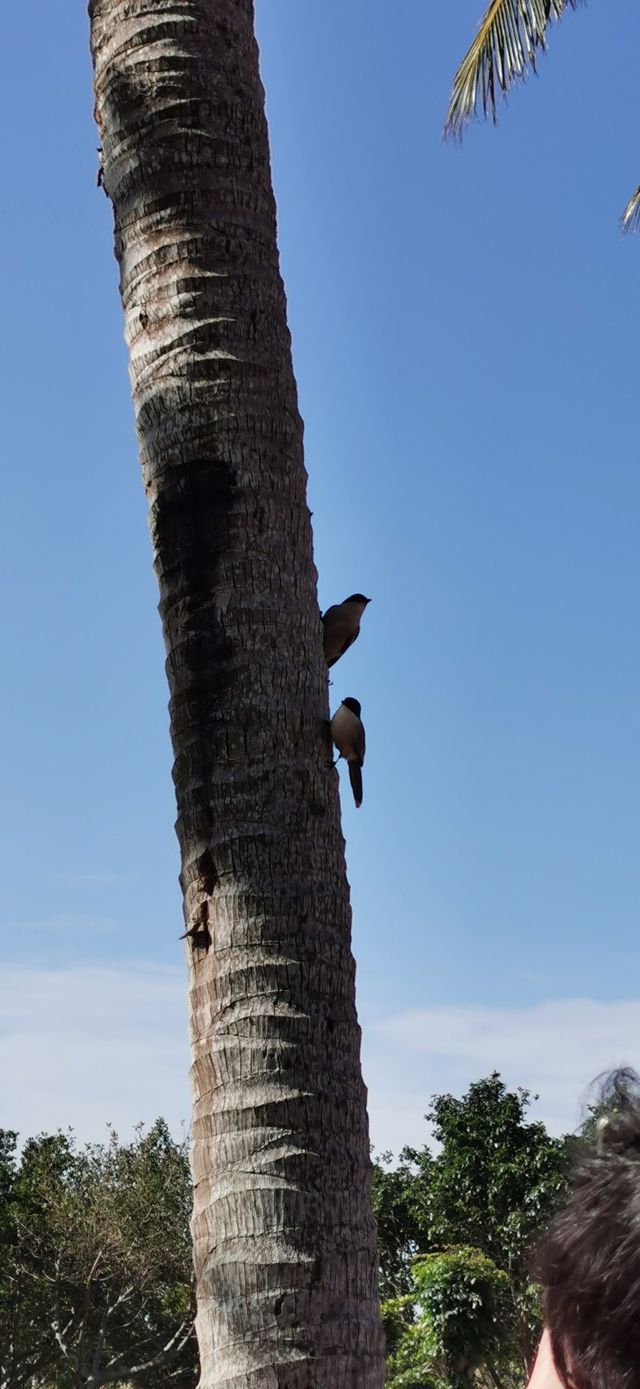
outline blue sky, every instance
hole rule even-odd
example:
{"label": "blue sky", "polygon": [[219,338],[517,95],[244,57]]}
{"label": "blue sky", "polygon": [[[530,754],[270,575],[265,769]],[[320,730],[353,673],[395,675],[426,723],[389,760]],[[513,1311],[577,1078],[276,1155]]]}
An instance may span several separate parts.
{"label": "blue sky", "polygon": [[[622,1059],[640,1064],[640,655],[638,641],[640,481],[636,422],[640,239],[622,239],[616,220],[640,176],[634,92],[640,18],[633,0],[589,4],[556,26],[538,77],[514,92],[497,128],[474,126],[461,149],[441,143],[441,129],[452,73],[480,18],[481,0],[398,0],[392,8],[378,0],[256,0],[282,252],[306,444],[322,608],[357,589],[374,595],[358,644],[336,669],[332,696],[360,698],[368,736],[364,807],[357,813],[342,795],[373,1140],[393,1146],[421,1137],[428,1095],[501,1067],[508,1080],[541,1090],[541,1111],[556,1127],[572,1123],[590,1075]],[[4,329],[0,341],[3,412],[0,567],[4,597],[4,784],[0,827],[2,955],[9,984],[0,1047],[10,1085],[4,1121],[28,1131],[65,1122],[94,1137],[105,1121],[188,1117],[180,903],[162,645],[134,435],[108,203],[97,186],[85,7],[24,0],[2,17],[4,205],[0,218]]]}

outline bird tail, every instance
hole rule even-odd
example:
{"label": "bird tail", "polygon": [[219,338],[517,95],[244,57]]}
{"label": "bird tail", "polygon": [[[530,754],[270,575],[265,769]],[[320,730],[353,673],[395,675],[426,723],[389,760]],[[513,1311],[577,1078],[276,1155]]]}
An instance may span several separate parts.
{"label": "bird tail", "polygon": [[349,776],[355,802],[356,808],[361,806],[363,798],[362,772],[360,763],[355,761],[349,761],[348,765],[349,769]]}

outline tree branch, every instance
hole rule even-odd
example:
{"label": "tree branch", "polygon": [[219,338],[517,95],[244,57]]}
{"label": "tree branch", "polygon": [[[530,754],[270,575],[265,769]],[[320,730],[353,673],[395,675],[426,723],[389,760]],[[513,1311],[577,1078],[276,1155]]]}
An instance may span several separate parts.
{"label": "tree branch", "polygon": [[[193,1321],[187,1322],[183,1320],[175,1333],[156,1355],[137,1365],[125,1367],[121,1364],[116,1368],[117,1362],[111,1362],[112,1367],[100,1373],[94,1380],[93,1376],[88,1382],[92,1389],[99,1389],[99,1386],[121,1380],[126,1376],[132,1377],[169,1364],[180,1352],[186,1344],[193,1330]],[[119,1356],[117,1360],[122,1361],[123,1357]]]}
{"label": "tree branch", "polygon": [[55,1264],[56,1272],[53,1297],[54,1311],[54,1316],[50,1324],[55,1338],[63,1355],[68,1362],[72,1364],[72,1354],[66,1339],[75,1319],[73,1313],[64,1328],[60,1328],[59,1278],[60,1264],[60,1258]]}
{"label": "tree branch", "polygon": [[112,1304],[108,1304],[102,1316],[96,1339],[96,1343],[92,1360],[92,1367],[91,1376],[94,1381],[99,1372],[101,1355],[109,1319],[118,1306],[127,1301],[133,1292],[133,1285],[128,1285]]}

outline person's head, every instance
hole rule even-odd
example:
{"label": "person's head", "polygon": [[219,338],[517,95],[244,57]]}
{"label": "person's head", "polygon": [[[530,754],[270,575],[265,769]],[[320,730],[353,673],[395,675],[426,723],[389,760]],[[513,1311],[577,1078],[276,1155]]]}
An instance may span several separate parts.
{"label": "person's head", "polygon": [[640,1082],[633,1072],[622,1071],[610,1078],[604,1094],[600,1117],[595,1120],[591,1142],[579,1162],[569,1200],[555,1218],[537,1253],[537,1274],[544,1288],[544,1314],[556,1368],[567,1389],[640,1389]]}

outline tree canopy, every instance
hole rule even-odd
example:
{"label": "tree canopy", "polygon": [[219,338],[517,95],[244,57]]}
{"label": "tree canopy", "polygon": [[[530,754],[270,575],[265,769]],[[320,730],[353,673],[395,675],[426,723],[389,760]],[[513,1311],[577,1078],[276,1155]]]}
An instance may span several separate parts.
{"label": "tree canopy", "polygon": [[106,1143],[79,1148],[70,1133],[43,1134],[28,1141],[18,1160],[15,1133],[5,1132],[0,1135],[0,1379],[4,1389],[22,1389],[34,1382],[61,1389],[122,1383],[132,1380],[149,1389],[171,1384],[186,1389],[196,1382],[197,1361],[193,1324],[191,1253],[189,1234],[191,1188],[186,1143],[175,1143],[161,1118],[147,1133],[140,1127],[131,1143],[121,1144],[113,1131]]}
{"label": "tree canopy", "polygon": [[[137,1385],[145,1389],[192,1389],[198,1377],[189,1228],[192,1194],[186,1142],[175,1142],[161,1118],[147,1131],[141,1128],[124,1144],[113,1131],[105,1143],[80,1147],[70,1133],[43,1134],[28,1140],[18,1156],[16,1134],[0,1131],[0,1383],[4,1389],[95,1389],[104,1384]],[[405,1147],[396,1163],[388,1153],[375,1160],[373,1189],[380,1265],[380,1292],[387,1345],[388,1382],[395,1389],[467,1389],[472,1381],[504,1389],[521,1386],[539,1331],[538,1291],[530,1276],[530,1252],[564,1190],[576,1139],[551,1137],[542,1123],[529,1120],[530,1094],[525,1090],[509,1090],[497,1073],[472,1084],[464,1096],[434,1095],[426,1115],[431,1137],[421,1148]]]}
{"label": "tree canopy", "polygon": [[[481,1360],[488,1362],[494,1375],[508,1366],[516,1384],[532,1357],[540,1327],[537,1290],[530,1276],[531,1249],[565,1190],[575,1139],[551,1137],[542,1122],[530,1122],[526,1115],[532,1099],[527,1090],[509,1091],[497,1073],[471,1085],[462,1099],[446,1094],[434,1097],[427,1117],[435,1145],[404,1149],[395,1167],[387,1154],[375,1164],[374,1205],[378,1227],[381,1293],[388,1344],[399,1387],[410,1384],[405,1377],[412,1364],[417,1373],[427,1354],[436,1379],[449,1381],[464,1349],[465,1375]],[[453,1343],[448,1343],[438,1319],[446,1310]],[[475,1288],[471,1303],[466,1295]]]}

